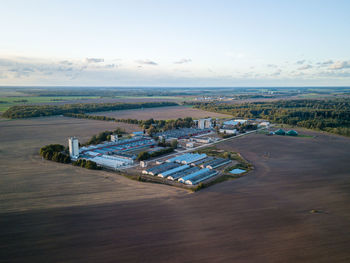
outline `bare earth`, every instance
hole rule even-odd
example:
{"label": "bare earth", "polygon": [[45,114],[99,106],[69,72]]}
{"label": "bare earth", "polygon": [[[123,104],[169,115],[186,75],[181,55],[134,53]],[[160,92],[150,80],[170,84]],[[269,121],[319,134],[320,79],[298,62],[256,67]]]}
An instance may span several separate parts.
{"label": "bare earth", "polygon": [[169,107],[146,108],[142,109],[125,110],[104,112],[92,113],[92,115],[98,115],[118,118],[121,119],[129,119],[127,118],[145,120],[152,118],[155,119],[173,119],[189,117],[196,118],[212,117],[219,118],[228,118],[233,116],[223,114],[210,112],[183,106],[173,106]]}
{"label": "bare earth", "polygon": [[[294,262],[350,262],[350,139],[341,137],[314,133],[317,138],[300,138],[258,135],[250,135],[226,142],[220,148],[241,152],[243,156],[255,165],[255,170],[242,178],[218,184],[197,193],[190,193],[173,187],[132,181],[121,176],[101,171],[94,171],[41,160],[37,154],[39,147],[49,143],[64,143],[68,136],[77,135],[86,139],[93,134],[116,127],[116,123],[72,119],[60,117],[52,117],[30,120],[0,121],[0,262]],[[315,208],[322,213],[309,213]]]}

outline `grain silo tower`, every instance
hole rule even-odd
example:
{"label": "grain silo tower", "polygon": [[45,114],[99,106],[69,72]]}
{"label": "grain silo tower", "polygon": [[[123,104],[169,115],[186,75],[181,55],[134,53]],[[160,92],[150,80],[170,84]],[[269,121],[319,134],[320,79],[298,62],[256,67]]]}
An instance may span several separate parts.
{"label": "grain silo tower", "polygon": [[79,156],[79,143],[77,138],[75,137],[71,137],[71,139],[70,137],[68,141],[69,143],[69,149],[70,157],[73,158],[78,158]]}

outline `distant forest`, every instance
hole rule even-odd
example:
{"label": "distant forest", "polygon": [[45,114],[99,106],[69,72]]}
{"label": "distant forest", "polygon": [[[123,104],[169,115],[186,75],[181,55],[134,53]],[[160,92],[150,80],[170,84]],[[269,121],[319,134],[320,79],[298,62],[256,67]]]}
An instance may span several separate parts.
{"label": "distant forest", "polygon": [[169,106],[176,106],[179,104],[172,102],[149,102],[145,103],[88,103],[76,104],[54,105],[36,105],[14,106],[11,107],[3,113],[3,117],[14,119],[21,118],[39,117],[46,116],[61,115],[69,113],[81,114],[85,113],[105,111],[120,110],[132,109],[145,108],[160,107]]}
{"label": "distant forest", "polygon": [[283,100],[271,102],[255,102],[238,104],[202,103],[193,103],[193,107],[209,111],[230,114],[236,117],[249,118],[257,118],[266,119],[276,123],[286,124],[296,126],[325,131],[346,136],[350,136],[350,99],[334,99],[332,100]]}

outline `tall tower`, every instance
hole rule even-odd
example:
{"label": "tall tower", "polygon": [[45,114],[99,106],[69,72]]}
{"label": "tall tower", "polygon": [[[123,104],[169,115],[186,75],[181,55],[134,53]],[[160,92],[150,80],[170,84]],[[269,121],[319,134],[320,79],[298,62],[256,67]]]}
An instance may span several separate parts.
{"label": "tall tower", "polygon": [[69,149],[70,157],[73,158],[78,158],[79,156],[79,143],[77,138],[73,137],[71,137],[71,139],[70,137],[68,141],[69,143]]}

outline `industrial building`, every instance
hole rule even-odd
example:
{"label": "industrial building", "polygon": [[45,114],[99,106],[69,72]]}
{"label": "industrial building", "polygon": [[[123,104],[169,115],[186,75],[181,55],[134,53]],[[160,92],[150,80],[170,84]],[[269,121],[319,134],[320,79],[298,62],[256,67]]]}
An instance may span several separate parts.
{"label": "industrial building", "polygon": [[86,158],[97,163],[99,165],[108,168],[116,169],[122,166],[133,164],[133,160],[130,160],[113,156],[107,155],[101,155],[103,156],[99,156],[88,158]]}
{"label": "industrial building", "polygon": [[185,184],[191,185],[195,185],[214,176],[218,174],[218,172],[214,170],[209,170],[211,171],[207,171],[192,177],[191,177],[185,181]]}
{"label": "industrial building", "polygon": [[162,165],[155,166],[146,170],[143,170],[142,173],[145,174],[154,175],[158,175],[158,174],[172,169],[180,166],[180,164],[171,162],[172,163],[168,162],[161,164]]}
{"label": "industrial building", "polygon": [[211,178],[219,173],[219,172],[213,169],[222,166],[231,162],[231,159],[218,158],[198,153],[186,153],[169,159],[164,162],[164,163],[142,171],[143,174],[154,175],[152,176],[158,175],[159,177],[174,181],[177,180],[182,183],[190,185],[195,185],[210,178]]}
{"label": "industrial building", "polygon": [[183,166],[179,166],[169,170],[163,172],[158,174],[159,177],[166,178],[171,175],[176,173],[179,172],[186,170],[187,169],[191,167],[188,165],[181,165]]}
{"label": "industrial building", "polygon": [[117,135],[111,135],[111,141],[102,143],[97,145],[84,146],[79,149],[78,142],[77,138],[70,138],[69,143],[70,153],[72,157],[74,154],[78,153],[78,157],[83,159],[90,160],[95,162],[99,165],[106,168],[115,169],[122,167],[128,166],[133,164],[136,157],[135,154],[130,154],[127,152],[148,147],[153,147],[156,143],[153,139],[146,137],[140,136],[136,136],[130,139],[119,140]]}
{"label": "industrial building", "polygon": [[214,158],[215,157],[209,156],[205,158],[191,163],[192,166],[199,166],[205,163],[207,163],[213,160]]}
{"label": "industrial building", "polygon": [[223,127],[225,128],[220,128],[219,131],[220,133],[229,134],[237,134],[238,130],[237,132],[237,129],[233,128],[229,128]]}
{"label": "industrial building", "polygon": [[172,158],[167,160],[166,162],[173,162],[185,164],[190,164],[193,162],[206,158],[208,156],[205,154],[191,153],[188,153],[178,156]]}
{"label": "industrial building", "polygon": [[192,167],[190,168],[185,170],[169,175],[168,175],[167,179],[172,181],[177,180],[177,179],[193,173],[198,171],[201,169],[198,167]]}
{"label": "industrial building", "polygon": [[72,137],[68,139],[69,149],[70,157],[73,159],[75,159],[79,157],[79,143],[77,138],[73,137]]}
{"label": "industrial building", "polygon": [[160,140],[164,139],[170,141],[168,140],[179,139],[187,139],[193,136],[208,134],[212,132],[212,129],[207,129],[185,128],[181,128],[179,129],[175,129],[169,130],[162,132],[156,133],[155,136],[157,136]]}
{"label": "industrial building", "polygon": [[206,118],[208,119],[199,119],[198,122],[198,128],[201,129],[205,129],[212,128],[212,119],[210,118]]}
{"label": "industrial building", "polygon": [[210,162],[205,164],[205,167],[209,169],[214,169],[222,166],[231,162],[231,160],[229,159],[218,158]]}
{"label": "industrial building", "polygon": [[211,143],[213,141],[212,138],[208,137],[192,137],[191,140],[195,142],[202,143]]}
{"label": "industrial building", "polygon": [[209,171],[211,170],[207,168],[203,168],[205,169],[201,169],[196,172],[189,174],[185,176],[179,178],[178,181],[182,183],[185,183],[185,181],[190,179],[191,178],[199,175],[204,174]]}
{"label": "industrial building", "polygon": [[224,122],[223,125],[230,125],[234,126],[239,124],[243,124],[247,122],[247,120],[241,119],[236,119],[234,120],[229,120]]}

